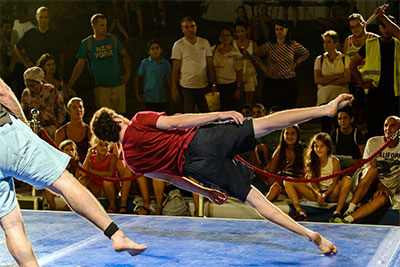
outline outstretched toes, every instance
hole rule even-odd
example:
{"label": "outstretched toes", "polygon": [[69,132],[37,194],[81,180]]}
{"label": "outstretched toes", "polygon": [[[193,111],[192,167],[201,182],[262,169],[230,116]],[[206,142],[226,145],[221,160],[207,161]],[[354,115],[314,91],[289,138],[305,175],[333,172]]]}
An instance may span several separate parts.
{"label": "outstretched toes", "polygon": [[317,232],[313,232],[311,235],[312,242],[320,249],[322,253],[329,255],[335,254],[339,251],[338,250],[334,244],[328,240],[326,239],[318,233]]}
{"label": "outstretched toes", "polygon": [[131,256],[135,256],[140,254],[146,250],[147,246],[142,245],[138,244],[127,237],[125,235],[122,231],[117,231],[111,238],[113,245],[115,251],[120,252],[127,251]]}

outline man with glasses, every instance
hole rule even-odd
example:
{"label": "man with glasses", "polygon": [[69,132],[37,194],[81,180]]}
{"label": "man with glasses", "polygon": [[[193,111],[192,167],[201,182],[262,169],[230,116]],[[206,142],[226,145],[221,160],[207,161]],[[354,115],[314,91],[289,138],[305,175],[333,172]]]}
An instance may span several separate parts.
{"label": "man with glasses", "polygon": [[208,80],[212,82],[211,91],[217,91],[215,69],[213,64],[212,55],[209,42],[205,39],[197,36],[197,25],[193,18],[189,17],[184,17],[181,22],[181,29],[184,35],[184,37],[176,41],[173,46],[171,58],[173,62],[172,75],[172,86],[171,95],[174,102],[178,101],[180,97],[178,87],[178,83],[183,99],[183,112],[195,112],[195,105],[197,105],[200,112],[207,112],[208,110],[207,104],[204,96],[209,90]]}
{"label": "man with glasses", "polygon": [[[365,43],[367,39],[378,37],[375,33],[367,32],[366,27],[366,23],[362,15],[357,13],[352,13],[348,18],[348,22],[352,35],[348,36],[345,40],[343,46],[343,53],[347,55],[352,59],[352,58],[359,50]],[[359,123],[363,122],[365,115],[365,106],[366,96],[364,91],[355,81],[353,75],[349,84],[349,91],[355,98],[354,102],[353,102],[355,121]],[[358,67],[362,67],[365,63],[363,59]]]}

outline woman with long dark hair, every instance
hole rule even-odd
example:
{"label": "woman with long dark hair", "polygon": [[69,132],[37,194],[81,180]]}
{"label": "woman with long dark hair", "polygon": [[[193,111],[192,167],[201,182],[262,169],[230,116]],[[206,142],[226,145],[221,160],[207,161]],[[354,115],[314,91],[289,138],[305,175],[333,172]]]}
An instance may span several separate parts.
{"label": "woman with long dark hair", "polygon": [[296,78],[295,67],[309,58],[309,51],[302,45],[290,39],[289,27],[287,22],[278,20],[273,24],[274,36],[271,41],[267,41],[254,52],[255,55],[262,58],[266,63],[266,67],[259,63],[259,67],[265,72],[266,77],[263,86],[263,92],[264,104],[267,109],[273,106],[278,106],[282,109],[296,108],[296,104],[298,91]]}

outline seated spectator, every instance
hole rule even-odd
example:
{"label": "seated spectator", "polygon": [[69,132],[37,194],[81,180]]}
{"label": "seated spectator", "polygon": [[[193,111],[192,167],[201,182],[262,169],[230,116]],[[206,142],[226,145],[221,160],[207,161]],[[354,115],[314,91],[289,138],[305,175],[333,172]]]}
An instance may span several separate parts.
{"label": "seated spectator", "polygon": [[131,39],[124,25],[124,21],[126,21],[124,8],[121,4],[122,2],[118,0],[112,0],[110,4],[109,1],[106,5],[106,12],[109,23],[108,26],[108,31],[109,33],[113,33],[116,29],[124,36],[125,40],[125,42]]}
{"label": "seated spectator", "polygon": [[[351,74],[349,68],[350,60],[348,56],[343,54],[337,50],[339,43],[339,35],[334,31],[330,30],[322,34],[323,42],[325,53],[317,57],[314,64],[314,82],[318,85],[317,100],[317,105],[328,103],[342,93],[348,93],[348,84],[350,81]],[[333,121],[333,118],[325,117],[322,120],[322,131],[330,134]]]}
{"label": "seated spectator", "polygon": [[[283,129],[281,135],[279,144],[277,148],[274,152],[272,156],[270,164],[267,166],[267,170],[272,173],[288,177],[297,178],[303,177],[303,167],[304,163],[303,158],[303,153],[306,146],[301,142],[300,129],[298,125],[295,125],[290,127]],[[271,200],[278,196],[282,188],[283,180],[276,181],[268,177],[269,184],[273,184],[273,187],[271,187],[270,194]]]}
{"label": "seated spectator", "polygon": [[[152,39],[147,45],[147,52],[150,56],[147,58],[142,60],[134,79],[134,85],[137,101],[145,103],[145,110],[152,111],[167,112],[168,108],[168,91],[167,83],[170,89],[171,87],[171,66],[168,60],[161,57],[163,50],[159,41]],[[143,96],[139,93],[140,81],[143,78]]]}
{"label": "seated spectator", "polygon": [[56,130],[55,135],[55,143],[59,145],[63,140],[69,139],[75,142],[77,146],[77,150],[80,162],[83,163],[87,154],[89,146],[89,142],[91,138],[92,134],[90,130],[89,125],[83,121],[85,110],[83,100],[77,97],[73,97],[68,101],[67,106],[67,111],[70,117],[70,121],[61,127]]}
{"label": "seated spectator", "polygon": [[[89,149],[82,167],[88,171],[94,174],[106,177],[117,177],[117,172],[116,168],[117,162],[117,158],[115,154],[109,152],[111,145],[108,141],[102,141],[92,136],[90,143],[93,146]],[[109,213],[115,213],[116,209],[116,185],[114,182],[105,180],[101,181],[96,180],[88,174],[81,172],[81,176],[79,180],[81,184],[88,188],[92,192],[95,197],[101,197],[106,196],[109,201],[109,205],[107,211]]]}
{"label": "seated spectator", "polygon": [[38,67],[30,67],[24,73],[24,78],[27,88],[23,92],[21,98],[21,106],[28,120],[31,120],[31,108],[40,111],[40,115],[39,120],[41,124],[48,133],[50,137],[54,138],[55,131],[61,124],[65,120],[66,110],[64,102],[61,96],[58,94],[53,85],[44,83],[44,73],[42,69]]}
{"label": "seated spectator", "polygon": [[257,44],[253,41],[247,38],[246,31],[247,25],[241,22],[235,23],[235,34],[236,40],[233,41],[233,44],[236,49],[241,52],[245,50],[243,61],[243,84],[245,96],[245,103],[250,105],[254,105],[254,97],[255,91],[257,84],[257,72],[253,64],[250,59],[250,57],[257,48]]}
{"label": "seated spectator", "polygon": [[67,103],[70,98],[76,96],[76,94],[72,89],[68,89],[63,85],[65,85],[61,75],[56,64],[55,57],[50,54],[46,53],[41,56],[36,63],[36,65],[42,69],[44,71],[45,75],[44,79],[50,84],[52,84],[59,94],[63,97],[64,103]]}
{"label": "seated spectator", "polygon": [[334,146],[334,150],[333,154],[347,156],[351,156],[355,163],[361,161],[365,146],[366,141],[364,136],[361,131],[358,130],[356,126],[353,126],[354,122],[354,118],[353,113],[351,107],[346,107],[338,111],[337,119],[339,126],[331,135]]}
{"label": "seated spectator", "polygon": [[[304,183],[284,182],[286,191],[296,211],[294,219],[298,221],[303,221],[307,220],[307,215],[300,205],[299,198],[304,197],[309,200],[318,202],[318,204],[322,205],[326,202],[337,202],[337,206],[330,219],[330,223],[338,220],[341,215],[341,211],[346,201],[351,185],[351,177],[345,176],[340,182],[338,176],[315,183]],[[305,154],[304,158],[305,166],[304,170],[306,178],[316,178],[332,174],[340,171],[340,163],[338,159],[332,156],[333,148],[332,140],[328,134],[324,133],[317,133],[311,140]]]}
{"label": "seated spectator", "polygon": [[219,41],[217,45],[210,48],[213,53],[213,63],[215,68],[217,83],[217,87],[220,94],[220,98],[221,110],[236,110],[236,101],[240,100],[242,88],[243,72],[243,64],[242,55],[237,48],[233,46],[233,32],[229,29],[225,28],[220,31]]}
{"label": "seated spectator", "polygon": [[257,15],[252,17],[250,23],[252,37],[252,41],[253,40],[257,42],[257,44],[261,44],[269,40],[270,28],[269,24],[273,21],[272,20],[271,18],[268,14],[268,8],[266,4],[264,3],[259,3],[257,6]]}
{"label": "seated spectator", "polygon": [[242,115],[245,117],[252,117],[252,107],[250,105],[246,104],[242,106],[241,111]]}
{"label": "seated spectator", "polygon": [[[356,188],[347,210],[342,217],[345,217],[337,222],[343,223],[353,223],[373,213],[381,208],[387,208],[394,204],[394,194],[400,191],[400,143],[399,138],[396,138],[375,158],[365,165],[364,164],[361,178]],[[396,116],[390,116],[385,120],[384,127],[384,136],[378,136],[370,138],[367,142],[364,153],[363,158],[367,158],[378,150],[396,131],[400,129],[400,118]],[[361,203],[361,206],[356,210],[356,206]]]}
{"label": "seated spectator", "polygon": [[[75,143],[71,140],[68,139],[61,142],[60,147],[62,151],[70,156],[72,160],[79,164],[79,159],[77,151],[77,147]],[[57,207],[55,199],[56,195],[49,190],[45,189],[44,191],[45,197],[49,205],[48,209],[55,210],[69,210],[69,209],[66,203],[63,208],[59,208]],[[74,164],[69,163],[66,169],[76,178],[80,177],[79,176],[79,172],[78,168],[73,165]]]}

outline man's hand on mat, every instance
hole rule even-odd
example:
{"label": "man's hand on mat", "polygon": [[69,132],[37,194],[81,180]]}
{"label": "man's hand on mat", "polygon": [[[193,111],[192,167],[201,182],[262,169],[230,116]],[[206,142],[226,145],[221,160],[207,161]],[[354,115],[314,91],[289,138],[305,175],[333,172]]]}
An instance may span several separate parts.
{"label": "man's hand on mat", "polygon": [[223,204],[227,201],[228,197],[227,195],[217,190],[213,189],[209,189],[207,196],[214,204],[222,205]]}

